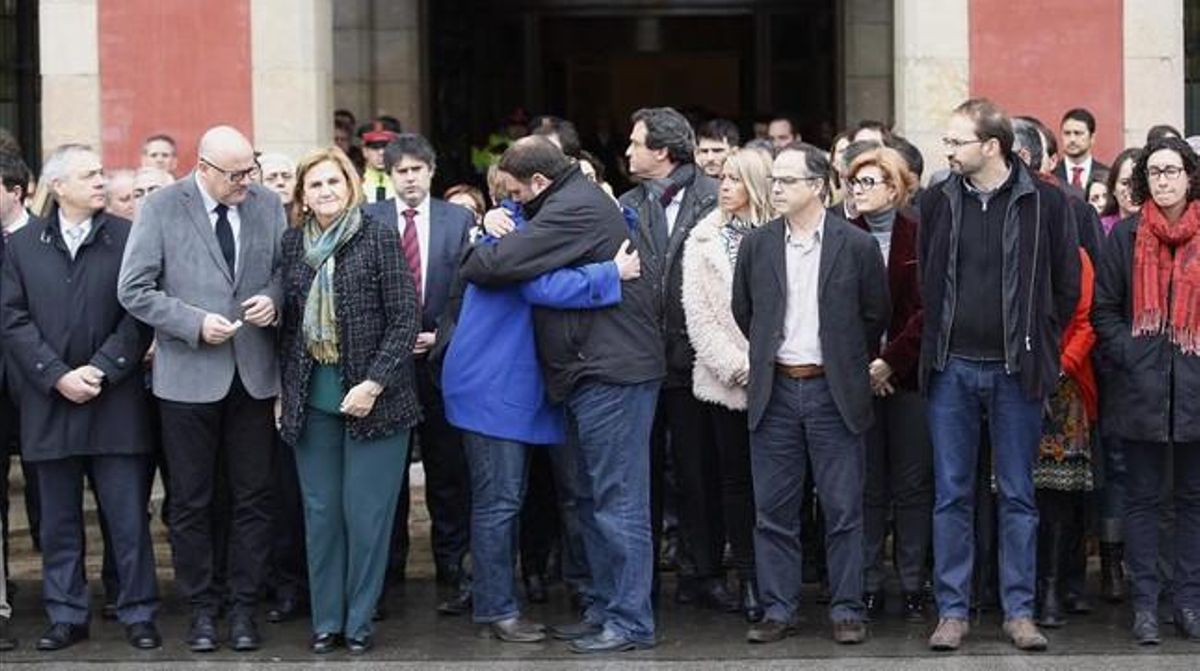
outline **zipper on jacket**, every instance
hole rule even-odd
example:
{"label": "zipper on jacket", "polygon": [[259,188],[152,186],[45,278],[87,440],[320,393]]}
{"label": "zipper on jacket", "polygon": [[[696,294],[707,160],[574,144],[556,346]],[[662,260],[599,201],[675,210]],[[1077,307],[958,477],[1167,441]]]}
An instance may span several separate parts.
{"label": "zipper on jacket", "polygon": [[1030,272],[1029,297],[1027,307],[1027,319],[1025,335],[1025,347],[1027,352],[1032,352],[1031,333],[1034,299],[1034,293],[1039,259],[1040,233],[1040,193],[1035,189],[1035,235],[1033,255]]}

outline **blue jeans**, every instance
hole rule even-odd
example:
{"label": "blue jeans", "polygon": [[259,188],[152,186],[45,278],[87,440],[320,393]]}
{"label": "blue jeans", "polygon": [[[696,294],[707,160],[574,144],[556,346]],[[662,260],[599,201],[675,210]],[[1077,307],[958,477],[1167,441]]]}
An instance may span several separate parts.
{"label": "blue jeans", "polygon": [[987,413],[993,456],[993,467],[998,489],[1000,601],[1007,619],[1033,617],[1036,574],[1036,541],[1039,520],[1032,474],[1042,430],[1042,399],[1030,399],[1022,389],[1018,375],[1006,373],[1004,363],[951,357],[943,371],[933,371],[929,385],[928,417],[934,455],[935,498],[933,523],[935,594],[941,618],[968,618],[974,557],[974,506],[982,416]]}
{"label": "blue jeans", "polygon": [[584,530],[579,514],[580,492],[586,490],[586,480],[581,478],[578,460],[578,432],[573,418],[568,412],[567,423],[567,439],[563,445],[552,447],[549,453],[561,518],[561,536],[560,565],[563,582],[582,599],[583,605],[587,606],[594,600],[594,596],[584,537]]}
{"label": "blue jeans", "polygon": [[578,509],[592,581],[592,601],[584,615],[586,621],[601,625],[611,633],[636,641],[650,643],[654,641],[655,629],[651,600],[653,557],[650,518],[650,437],[660,382],[629,385],[583,382],[567,397],[566,405],[576,432],[579,482]]}
{"label": "blue jeans", "polygon": [[824,378],[797,381],[777,374],[768,406],[758,427],[750,433],[750,452],[756,515],[754,546],[758,580],[767,620],[791,623],[799,605],[802,570],[801,503],[808,462],[812,464],[813,478],[825,518],[827,563],[832,597],[830,611],[833,621],[863,620],[863,488],[865,477],[865,449],[863,436],[852,433],[843,420]]}
{"label": "blue jeans", "polygon": [[489,623],[520,616],[520,607],[516,594],[514,569],[517,553],[518,520],[525,494],[529,469],[529,446],[523,443],[488,436],[464,430],[463,439],[472,490],[470,545],[474,575],[472,589],[474,620],[480,623]]}

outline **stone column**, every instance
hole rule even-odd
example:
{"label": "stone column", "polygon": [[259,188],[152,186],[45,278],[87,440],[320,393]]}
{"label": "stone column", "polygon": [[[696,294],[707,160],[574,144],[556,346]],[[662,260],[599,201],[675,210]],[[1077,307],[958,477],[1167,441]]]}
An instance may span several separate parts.
{"label": "stone column", "polygon": [[101,151],[100,81],[97,0],[39,0],[39,62],[41,77],[42,145],[48,153],[58,145],[69,142],[86,143]]}
{"label": "stone column", "polygon": [[334,90],[335,106],[350,109],[363,122],[374,116],[388,114],[398,118],[406,130],[422,131],[425,127],[425,108],[423,103],[426,65],[422,26],[421,5],[420,0],[338,0],[335,4],[334,26],[335,76]]}
{"label": "stone column", "polygon": [[333,78],[333,8],[330,0],[251,0],[251,35],[254,143],[258,150],[280,152],[297,159],[312,149],[332,144]]}
{"label": "stone column", "polygon": [[847,128],[863,119],[873,119],[887,123],[893,120],[893,69],[894,63],[892,2],[888,0],[851,0],[844,5],[844,84],[843,91],[844,113],[840,126]]}
{"label": "stone column", "polygon": [[1144,146],[1146,131],[1155,124],[1168,123],[1182,130],[1185,114],[1185,72],[1183,3],[1178,0],[1141,0],[1124,2],[1124,104],[1125,108],[1124,147]]}
{"label": "stone column", "polygon": [[925,176],[945,167],[940,139],[952,109],[969,96],[969,3],[959,0],[896,0],[894,7],[895,35],[895,91],[896,131],[910,140],[922,151],[926,164]]}

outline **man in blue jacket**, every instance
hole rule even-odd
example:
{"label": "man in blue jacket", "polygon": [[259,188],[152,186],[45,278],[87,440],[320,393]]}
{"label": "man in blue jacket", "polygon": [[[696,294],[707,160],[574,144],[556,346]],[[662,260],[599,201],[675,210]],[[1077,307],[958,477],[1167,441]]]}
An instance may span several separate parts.
{"label": "man in blue jacket", "polygon": [[[641,272],[637,253],[628,251],[626,243],[612,261],[556,270],[520,284],[491,288],[467,284],[442,371],[442,384],[448,422],[463,430],[465,452],[472,485],[471,550],[474,571],[473,602],[475,621],[487,625],[492,636],[508,642],[535,642],[545,639],[543,626],[522,621],[514,586],[516,526],[526,489],[531,445],[561,445],[565,440],[565,415],[560,405],[549,402],[539,368],[533,328],[533,306],[567,310],[600,309],[620,302],[620,280],[636,278]],[[505,207],[519,231],[526,225],[517,204],[506,201]],[[494,244],[497,239],[488,237],[480,244]]]}

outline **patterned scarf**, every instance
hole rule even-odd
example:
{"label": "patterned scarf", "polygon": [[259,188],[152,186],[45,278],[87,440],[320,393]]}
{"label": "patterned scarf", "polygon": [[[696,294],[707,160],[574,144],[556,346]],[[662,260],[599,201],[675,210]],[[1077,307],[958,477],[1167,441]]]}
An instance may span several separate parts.
{"label": "patterned scarf", "polygon": [[1141,208],[1141,225],[1135,238],[1133,260],[1133,336],[1156,335],[1166,330],[1172,341],[1186,354],[1200,356],[1200,233],[1200,201],[1191,201],[1179,221],[1172,225],[1153,201],[1149,201]]}
{"label": "patterned scarf", "polygon": [[322,230],[314,215],[309,215],[304,223],[305,263],[316,271],[304,306],[303,330],[309,352],[319,364],[337,364],[340,357],[340,346],[336,313],[336,298],[334,286],[335,253],[359,232],[363,223],[359,208],[350,208],[335,219],[329,227]]}

